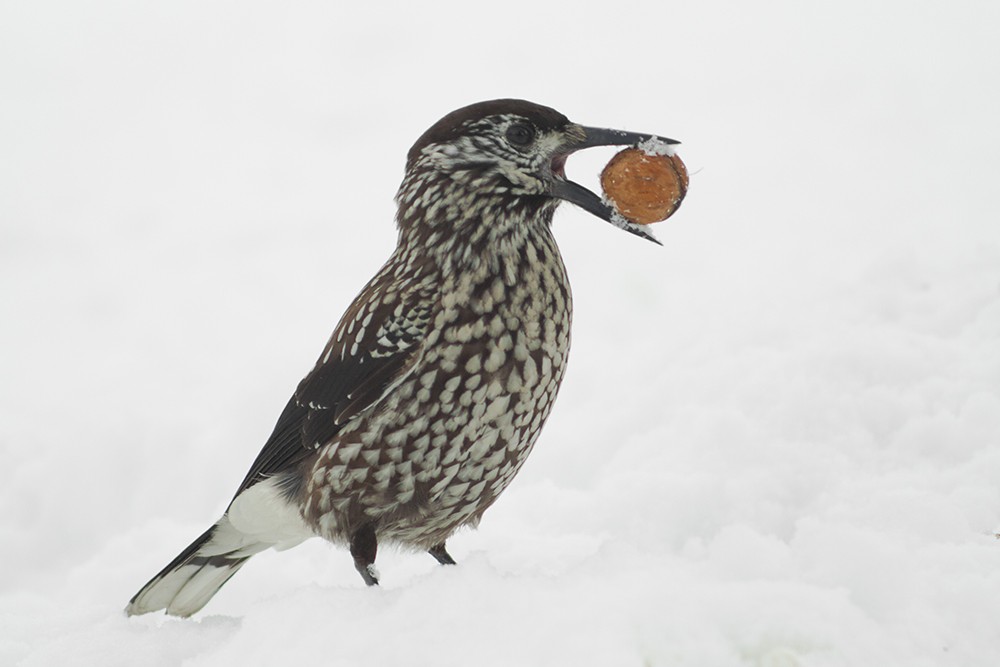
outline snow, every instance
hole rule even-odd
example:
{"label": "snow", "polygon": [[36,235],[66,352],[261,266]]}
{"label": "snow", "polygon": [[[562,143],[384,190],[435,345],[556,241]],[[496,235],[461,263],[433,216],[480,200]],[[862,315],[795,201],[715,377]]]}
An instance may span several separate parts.
{"label": "snow", "polygon": [[668,143],[658,137],[653,136],[639,143],[637,147],[647,155],[652,156],[675,156],[678,144]]}
{"label": "snow", "polygon": [[[0,18],[0,451],[7,475],[0,489],[0,665],[440,665],[983,666],[1000,664],[1000,345],[1000,236],[995,193],[1000,177],[999,5],[995,3],[795,3],[595,3],[569,15],[560,4],[508,2],[501,10],[438,2],[385,6],[253,3],[4,3]],[[379,551],[382,587],[365,589],[347,553],[313,539],[289,551],[259,553],[195,618],[125,617],[121,610],[138,588],[220,515],[297,382],[313,363],[344,308],[394,246],[393,199],[410,143],[447,111],[475,101],[509,95],[552,105],[583,125],[656,132],[680,140],[692,187],[680,211],[655,229],[665,247],[655,247],[564,204],[554,225],[575,291],[574,347],[562,394],[526,468],[474,531],[462,532],[448,547],[460,565],[440,568],[428,555]],[[569,160],[569,176],[594,188],[612,149],[591,149]],[[639,16],[645,25],[670,26],[669,40],[631,39],[622,19]]]}

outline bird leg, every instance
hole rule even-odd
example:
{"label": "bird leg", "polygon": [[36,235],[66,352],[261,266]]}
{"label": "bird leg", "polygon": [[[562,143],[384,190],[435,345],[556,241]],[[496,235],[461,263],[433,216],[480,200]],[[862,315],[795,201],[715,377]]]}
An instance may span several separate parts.
{"label": "bird leg", "polygon": [[455,565],[456,562],[447,551],[446,548],[445,542],[443,542],[434,546],[427,552],[432,556],[442,565]]}
{"label": "bird leg", "polygon": [[356,568],[368,586],[378,585],[378,573],[374,565],[377,552],[377,541],[374,523],[366,523],[353,533],[350,542],[350,552],[353,557]]}

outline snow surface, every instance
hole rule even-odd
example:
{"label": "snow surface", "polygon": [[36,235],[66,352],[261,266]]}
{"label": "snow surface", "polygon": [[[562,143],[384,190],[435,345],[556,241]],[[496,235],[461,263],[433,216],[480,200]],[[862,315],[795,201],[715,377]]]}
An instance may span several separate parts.
{"label": "snow surface", "polygon": [[[1000,664],[1000,384],[1000,160],[1000,4],[994,2],[577,3],[427,3],[387,4],[224,2],[38,2],[0,5],[0,450],[6,474],[0,489],[0,665],[248,665],[982,666]],[[475,100],[520,96],[556,107],[580,123],[673,136],[692,173],[690,193],[677,215],[657,227],[662,249],[564,205],[555,224],[575,292],[574,349],[562,395],[528,465],[475,532],[463,532],[449,546],[460,566],[441,568],[427,555],[379,553],[383,587],[366,590],[346,553],[317,541],[255,557],[194,620],[122,615],[130,595],[221,513],[298,380],[313,363],[339,315],[394,245],[393,199],[409,144],[444,113]],[[594,149],[570,159],[570,176],[591,186],[613,150]],[[659,41],[631,25],[670,27]]]}

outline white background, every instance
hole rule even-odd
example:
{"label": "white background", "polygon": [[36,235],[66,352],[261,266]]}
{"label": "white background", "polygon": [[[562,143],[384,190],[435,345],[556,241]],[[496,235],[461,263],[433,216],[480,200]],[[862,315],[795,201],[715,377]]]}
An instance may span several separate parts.
{"label": "white background", "polygon": [[[1000,373],[1000,3],[963,1],[496,3],[36,2],[0,4],[0,648],[2,665],[246,665],[985,666],[1000,662]],[[693,178],[681,212],[656,228],[660,249],[564,204],[554,222],[575,294],[574,350],[560,400],[524,472],[475,530],[452,539],[457,568],[440,568],[427,555],[380,552],[383,587],[366,590],[346,553],[314,539],[291,552],[260,554],[193,620],[124,616],[121,609],[136,590],[221,513],[300,377],[310,368],[344,307],[392,251],[394,197],[408,147],[427,126],[455,107],[495,97],[521,97],[552,106],[581,123],[676,137]],[[569,160],[569,175],[592,187],[611,150],[595,149]]]}

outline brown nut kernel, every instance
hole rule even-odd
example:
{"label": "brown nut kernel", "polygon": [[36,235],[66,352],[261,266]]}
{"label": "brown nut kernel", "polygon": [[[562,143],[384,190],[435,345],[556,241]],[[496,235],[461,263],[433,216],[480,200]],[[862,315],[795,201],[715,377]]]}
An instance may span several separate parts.
{"label": "brown nut kernel", "polygon": [[624,218],[634,223],[645,225],[665,220],[677,210],[686,193],[688,185],[688,175],[684,163],[675,155],[650,154],[640,148],[627,148],[616,154],[607,164],[601,174],[601,186],[607,198]]}

